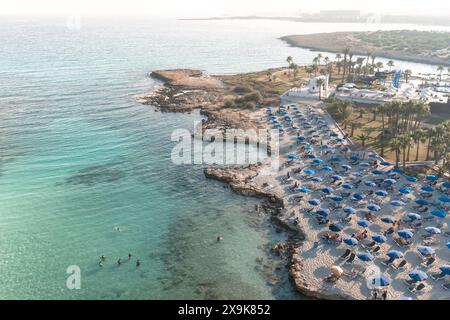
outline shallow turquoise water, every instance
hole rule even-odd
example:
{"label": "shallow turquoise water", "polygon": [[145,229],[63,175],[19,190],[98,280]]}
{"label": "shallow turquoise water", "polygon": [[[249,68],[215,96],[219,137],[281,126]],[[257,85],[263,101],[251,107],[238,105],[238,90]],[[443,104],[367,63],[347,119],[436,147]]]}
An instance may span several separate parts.
{"label": "shallow turquoise water", "polygon": [[[332,29],[332,26],[295,24],[284,22],[271,26],[264,22],[209,22],[205,29],[205,22],[83,19],[80,30],[68,30],[65,19],[40,20],[27,18],[1,18],[0,26],[0,299],[64,298],[100,299],[237,298],[273,299],[295,297],[286,279],[276,287],[267,283],[271,269],[256,264],[257,256],[271,261],[265,250],[267,244],[280,238],[269,225],[268,221],[252,212],[256,200],[238,196],[225,189],[223,185],[204,179],[201,166],[174,166],[169,159],[174,144],[170,139],[171,131],[181,128],[192,129],[193,123],[201,117],[197,114],[164,114],[134,102],[133,95],[149,90],[157,83],[145,76],[148,71],[165,68],[192,67],[223,73],[257,70],[283,64],[286,56],[292,55],[306,64],[315,53],[286,46],[276,38],[291,33]],[[67,290],[66,285],[66,267],[78,264],[82,274],[81,290]],[[96,263],[102,253],[108,258],[102,270]],[[219,233],[225,237],[220,245],[214,240]],[[134,265],[136,257],[143,261],[139,270]],[[114,262],[120,257],[124,261],[120,267]],[[128,252],[134,253],[131,262],[126,259]]]}

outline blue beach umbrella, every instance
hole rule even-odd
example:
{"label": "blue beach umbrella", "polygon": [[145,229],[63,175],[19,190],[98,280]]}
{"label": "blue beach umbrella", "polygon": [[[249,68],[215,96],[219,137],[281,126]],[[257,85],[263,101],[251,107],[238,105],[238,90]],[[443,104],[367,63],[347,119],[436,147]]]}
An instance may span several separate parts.
{"label": "blue beach umbrella", "polygon": [[357,212],[357,210],[352,207],[346,207],[342,210],[346,213],[349,214],[356,214]]}
{"label": "blue beach umbrella", "polygon": [[331,214],[330,210],[326,209],[320,209],[322,210],[318,210],[316,213],[321,216],[326,218],[327,217]]}
{"label": "blue beach umbrella", "polygon": [[409,194],[411,193],[411,189],[409,188],[405,188],[407,187],[399,189],[399,192],[403,194]]}
{"label": "blue beach umbrella", "polygon": [[332,160],[330,161],[335,162],[339,162],[343,160],[339,157],[334,157],[330,159]]}
{"label": "blue beach umbrella", "polygon": [[385,161],[384,161],[380,163],[380,165],[385,166],[389,166],[393,165],[393,163]]}
{"label": "blue beach umbrella", "polygon": [[407,177],[406,180],[410,182],[416,182],[419,180],[415,177]]}
{"label": "blue beach umbrella", "polygon": [[423,199],[419,199],[415,201],[418,205],[423,206],[425,206],[429,204],[429,202],[427,200]]}
{"label": "blue beach umbrella", "polygon": [[434,188],[430,186],[424,186],[420,188],[422,189],[420,190],[428,192],[433,192],[434,190]]}
{"label": "blue beach umbrella", "polygon": [[376,195],[381,197],[385,197],[388,196],[388,192],[384,190],[379,190],[375,192]]}
{"label": "blue beach umbrella", "polygon": [[341,187],[345,189],[349,190],[353,189],[353,186],[350,184],[343,184]]}
{"label": "blue beach umbrella", "polygon": [[396,207],[400,207],[405,205],[405,203],[401,201],[392,201],[391,200],[390,205]]}
{"label": "blue beach umbrella", "polygon": [[297,140],[300,141],[304,141],[307,139],[304,137],[297,137]]}
{"label": "blue beach umbrella", "polygon": [[358,245],[359,241],[355,238],[347,238],[342,241],[347,245],[351,246],[355,246]]}
{"label": "blue beach umbrella", "polygon": [[443,187],[448,189],[449,187],[450,189],[450,182],[444,182],[442,185]]}
{"label": "blue beach umbrella", "polygon": [[311,169],[308,169],[304,170],[304,173],[307,175],[314,175],[315,173],[315,171]]}
{"label": "blue beach umbrella", "polygon": [[331,178],[335,181],[340,181],[344,179],[340,176],[338,175],[333,175]]}
{"label": "blue beach umbrella", "polygon": [[323,178],[319,177],[313,177],[311,180],[314,182],[323,182]]}
{"label": "blue beach umbrella", "polygon": [[438,180],[439,178],[438,176],[434,175],[428,175],[426,178],[427,180],[432,181],[433,181],[433,182]]}
{"label": "blue beach umbrella", "polygon": [[419,246],[417,249],[421,254],[426,255],[431,255],[435,254],[435,250],[427,246]]}
{"label": "blue beach umbrella", "polygon": [[338,137],[339,135],[333,132],[331,132],[330,135],[332,137]]}
{"label": "blue beach umbrella", "polygon": [[360,201],[364,199],[366,197],[363,194],[359,193],[355,193],[352,195],[352,199],[354,199],[356,201]]}
{"label": "blue beach umbrella", "polygon": [[308,146],[304,149],[308,151],[312,151],[315,149],[311,146]]}
{"label": "blue beach umbrella", "polygon": [[369,262],[374,260],[374,256],[371,254],[367,252],[361,252],[363,253],[358,253],[357,256],[359,260],[360,258],[360,260],[365,262]]}
{"label": "blue beach umbrella", "polygon": [[408,275],[411,279],[417,282],[420,282],[425,280],[429,278],[428,277],[426,273],[420,270],[415,270],[411,272]]}
{"label": "blue beach umbrella", "polygon": [[381,207],[377,205],[373,204],[369,204],[367,207],[367,209],[374,212],[378,212],[381,211]]}
{"label": "blue beach umbrella", "polygon": [[339,196],[335,196],[331,197],[332,200],[336,202],[342,202],[344,200],[343,197]]}
{"label": "blue beach umbrella", "polygon": [[326,194],[331,194],[333,191],[334,190],[329,187],[325,187],[321,189],[322,192]]}
{"label": "blue beach umbrella", "polygon": [[450,197],[448,196],[441,196],[437,199],[440,201],[445,203],[449,203],[450,201]]}
{"label": "blue beach umbrella", "polygon": [[439,228],[433,227],[427,227],[426,226],[425,231],[428,233],[432,235],[436,235],[441,233],[441,230]]}
{"label": "blue beach umbrella", "polygon": [[349,170],[350,170],[353,168],[349,165],[343,165],[340,167],[348,171]]}
{"label": "blue beach umbrella", "polygon": [[398,230],[398,234],[401,238],[405,239],[409,239],[413,238],[414,234],[409,230],[400,230],[399,232]]}
{"label": "blue beach umbrella", "polygon": [[288,159],[293,160],[295,160],[299,158],[295,155],[291,154],[292,155],[288,155]]}
{"label": "blue beach umbrella", "polygon": [[275,128],[281,128],[285,127],[281,124],[277,124],[276,126],[275,124]]}
{"label": "blue beach umbrella", "polygon": [[364,177],[362,176],[364,175],[359,172],[352,172],[351,174],[356,177]]}
{"label": "blue beach umbrella", "polygon": [[384,180],[384,183],[390,185],[396,184],[397,182],[396,180],[392,179],[388,179]]}
{"label": "blue beach umbrella", "polygon": [[365,181],[364,184],[368,187],[375,187],[377,186],[375,182],[371,181]]}
{"label": "blue beach umbrella", "polygon": [[371,223],[369,221],[365,220],[360,220],[356,223],[361,227],[366,228],[370,227]]}
{"label": "blue beach umbrella", "polygon": [[332,224],[329,226],[329,230],[333,232],[337,232],[335,233],[341,232],[344,228],[342,224]]}
{"label": "blue beach umbrella", "polygon": [[366,167],[364,168],[370,167],[370,164],[365,162],[361,163],[358,165],[361,167]]}
{"label": "blue beach umbrella", "polygon": [[318,164],[319,164],[323,163],[323,160],[321,159],[315,159],[314,158],[313,163]]}
{"label": "blue beach umbrella", "polygon": [[447,216],[447,212],[443,210],[434,210],[430,213],[434,216],[441,218],[445,218]]}
{"label": "blue beach umbrella", "polygon": [[387,240],[387,238],[383,235],[380,234],[376,234],[372,236],[373,241],[375,241],[377,243],[381,244],[386,242]]}
{"label": "blue beach umbrella", "polygon": [[447,244],[447,248],[449,248],[450,250],[450,241],[448,241]]}
{"label": "blue beach umbrella", "polygon": [[311,154],[307,155],[307,158],[310,159],[316,159],[317,157],[317,156],[313,154]]}
{"label": "blue beach umbrella", "polygon": [[312,199],[308,201],[309,204],[313,206],[318,206],[322,203],[318,200],[316,199]]}
{"label": "blue beach umbrella", "polygon": [[359,159],[359,157],[357,156],[352,156],[351,155],[350,160],[354,161],[358,161]]}
{"label": "blue beach umbrella", "polygon": [[311,190],[307,188],[302,188],[298,191],[301,193],[305,193],[306,194],[311,192]]}
{"label": "blue beach umbrella", "polygon": [[439,268],[444,274],[449,275],[450,275],[450,265],[443,265]]}
{"label": "blue beach umbrella", "polygon": [[399,259],[403,258],[404,254],[401,252],[397,250],[391,250],[386,254],[389,258],[394,259]]}
{"label": "blue beach umbrella", "polygon": [[331,172],[332,170],[333,172],[333,168],[329,166],[324,166],[322,169],[322,170]]}
{"label": "blue beach umbrella", "polygon": [[381,221],[385,223],[390,224],[394,223],[398,221],[397,219],[391,216],[386,216],[384,217],[383,218],[382,216]]}
{"label": "blue beach umbrella", "polygon": [[337,138],[336,141],[339,142],[343,142],[346,140],[342,138]]}
{"label": "blue beach umbrella", "polygon": [[373,169],[372,174],[377,175],[382,175],[383,173],[383,171],[379,170],[374,170]]}
{"label": "blue beach umbrella", "polygon": [[379,275],[375,275],[370,277],[369,279],[370,283],[372,286],[377,288],[382,287],[386,287],[390,285],[390,281],[389,277],[383,274]]}
{"label": "blue beach umbrella", "polygon": [[407,216],[410,220],[411,221],[421,220],[422,218],[422,216],[416,213],[408,213]]}

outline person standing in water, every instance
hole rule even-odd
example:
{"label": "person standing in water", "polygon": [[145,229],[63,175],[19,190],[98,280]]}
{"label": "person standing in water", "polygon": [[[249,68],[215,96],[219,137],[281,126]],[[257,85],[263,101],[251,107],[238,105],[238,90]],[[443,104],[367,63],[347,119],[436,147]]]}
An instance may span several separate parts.
{"label": "person standing in water", "polygon": [[131,251],[129,254],[128,252],[128,259],[130,260],[132,256],[132,255]]}
{"label": "person standing in water", "polygon": [[139,259],[137,259],[136,263],[136,267],[140,267],[141,264]]}
{"label": "person standing in water", "polygon": [[121,263],[121,259],[120,257],[117,261],[117,264],[120,266],[122,262]]}

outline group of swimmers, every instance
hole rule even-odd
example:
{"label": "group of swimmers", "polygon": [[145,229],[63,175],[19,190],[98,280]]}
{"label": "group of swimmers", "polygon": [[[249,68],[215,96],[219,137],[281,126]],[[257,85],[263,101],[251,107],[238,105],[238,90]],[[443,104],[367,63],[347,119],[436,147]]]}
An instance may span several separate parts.
{"label": "group of swimmers", "polygon": [[[99,265],[99,267],[103,267],[106,261],[106,258],[103,254],[100,258]],[[118,258],[117,263],[117,264],[119,267],[122,263],[122,259],[120,258]],[[136,267],[140,267],[141,263],[139,259],[137,259],[136,262]],[[131,260],[132,256],[132,254],[130,253],[128,253],[128,260]]]}

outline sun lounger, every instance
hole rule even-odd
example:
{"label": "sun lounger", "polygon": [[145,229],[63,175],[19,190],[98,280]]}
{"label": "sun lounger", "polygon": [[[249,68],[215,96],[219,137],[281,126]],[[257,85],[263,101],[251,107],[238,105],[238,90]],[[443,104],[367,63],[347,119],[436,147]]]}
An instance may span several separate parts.
{"label": "sun lounger", "polygon": [[404,269],[406,267],[407,263],[407,261],[405,260],[403,260],[397,265],[392,264],[391,267],[398,271],[399,270]]}
{"label": "sun lounger", "polygon": [[433,280],[438,280],[443,279],[447,276],[446,275],[444,272],[439,272],[441,273],[431,275],[431,278],[435,279]]}
{"label": "sun lounger", "polygon": [[417,285],[413,285],[408,288],[408,290],[412,293],[417,294],[421,293],[425,290],[426,286],[424,283],[420,283],[420,284],[416,286]]}
{"label": "sun lounger", "polygon": [[450,283],[445,283],[444,285],[443,283],[443,288],[446,290],[450,290]]}
{"label": "sun lounger", "polygon": [[338,258],[341,260],[345,259],[351,254],[351,250],[350,249],[346,249],[345,253],[341,256]]}
{"label": "sun lounger", "polygon": [[372,253],[376,255],[380,253],[381,249],[381,246],[379,246],[375,247],[372,251]]}
{"label": "sun lounger", "polygon": [[430,258],[422,263],[423,266],[427,268],[433,265],[436,260],[436,258],[434,257],[430,257]]}
{"label": "sun lounger", "polygon": [[339,277],[338,276],[333,274],[334,275],[331,275],[328,277],[324,279],[324,281],[330,284],[335,284],[339,279]]}
{"label": "sun lounger", "polygon": [[363,248],[369,249],[367,248],[373,248],[376,244],[376,242],[374,241],[368,244],[361,244]]}
{"label": "sun lounger", "polygon": [[345,263],[348,264],[352,264],[354,261],[356,257],[356,254],[354,253],[352,253],[348,259],[347,259]]}
{"label": "sun lounger", "polygon": [[391,258],[390,259],[382,261],[381,263],[386,266],[391,266],[392,264],[395,260],[396,259]]}

